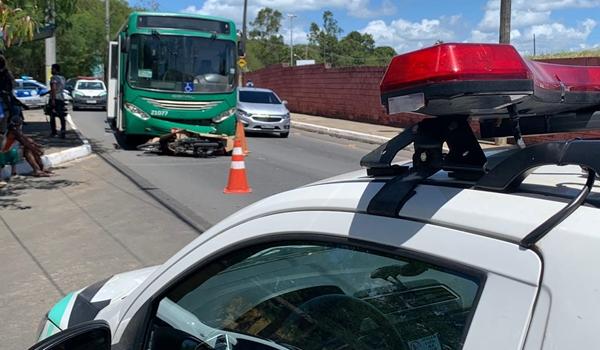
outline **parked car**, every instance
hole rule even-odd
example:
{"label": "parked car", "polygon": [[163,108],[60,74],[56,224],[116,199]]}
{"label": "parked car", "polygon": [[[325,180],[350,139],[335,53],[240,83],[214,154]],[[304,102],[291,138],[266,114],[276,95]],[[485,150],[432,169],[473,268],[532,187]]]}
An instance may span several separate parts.
{"label": "parked car", "polygon": [[47,95],[44,95],[48,92],[48,88],[43,84],[31,78],[27,77],[23,77],[15,80],[16,86],[15,84],[14,94],[21,102],[31,108],[39,108],[44,106],[47,102]]}
{"label": "parked car", "polygon": [[73,99],[73,110],[84,109],[106,109],[107,103],[107,91],[104,82],[98,79],[81,79],[76,82],[71,94]]}
{"label": "parked car", "polygon": [[243,87],[239,88],[238,109],[238,117],[244,126],[245,131],[251,132],[277,134],[281,137],[286,138],[289,136],[290,124],[290,113],[286,106],[287,102],[280,99],[272,90],[252,87]]}
{"label": "parked car", "polygon": [[[24,104],[31,108],[40,108],[47,104],[49,96],[49,88],[45,85],[29,77],[25,77],[15,80],[16,86],[14,92],[15,96]],[[67,105],[72,104],[72,99],[66,88],[63,92],[63,97]]]}

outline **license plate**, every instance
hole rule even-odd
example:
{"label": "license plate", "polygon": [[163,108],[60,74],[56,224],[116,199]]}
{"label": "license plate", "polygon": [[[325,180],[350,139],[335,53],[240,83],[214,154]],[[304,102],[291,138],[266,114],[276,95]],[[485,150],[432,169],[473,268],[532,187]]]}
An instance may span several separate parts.
{"label": "license plate", "polygon": [[263,124],[262,129],[273,129],[276,127],[269,125],[264,125]]}
{"label": "license plate", "polygon": [[95,104],[98,102],[95,100],[87,100],[86,103],[91,104]]}

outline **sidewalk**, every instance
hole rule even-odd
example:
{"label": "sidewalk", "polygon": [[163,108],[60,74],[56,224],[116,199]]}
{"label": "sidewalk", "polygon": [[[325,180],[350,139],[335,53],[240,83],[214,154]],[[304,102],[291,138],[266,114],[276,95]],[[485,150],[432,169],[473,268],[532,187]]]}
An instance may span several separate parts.
{"label": "sidewalk", "polygon": [[50,178],[19,177],[10,181],[6,187],[0,190],[0,275],[2,279],[0,286],[0,313],[6,317],[0,318],[0,341],[2,349],[26,349],[34,343],[37,325],[49,308],[67,293],[117,273],[162,263],[198,235],[191,228],[175,217],[147,194],[97,156],[93,155],[56,168],[56,175]]}
{"label": "sidewalk", "polygon": [[[295,113],[291,113],[291,117],[292,127],[296,129],[323,134],[335,137],[356,141],[375,144],[381,144],[386,142],[404,130],[404,129],[395,127],[338,119]],[[494,144],[486,141],[480,141],[481,147],[485,149],[497,147]]]}

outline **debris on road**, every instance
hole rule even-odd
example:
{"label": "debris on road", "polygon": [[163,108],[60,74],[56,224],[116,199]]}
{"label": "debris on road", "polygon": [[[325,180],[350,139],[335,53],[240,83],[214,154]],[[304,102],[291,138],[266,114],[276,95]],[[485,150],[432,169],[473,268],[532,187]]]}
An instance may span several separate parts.
{"label": "debris on road", "polygon": [[145,152],[167,155],[178,156],[210,157],[216,155],[224,155],[233,150],[233,137],[229,137],[224,135],[219,135],[198,133],[183,129],[172,129],[170,133],[150,139],[148,142],[138,146],[137,148]]}

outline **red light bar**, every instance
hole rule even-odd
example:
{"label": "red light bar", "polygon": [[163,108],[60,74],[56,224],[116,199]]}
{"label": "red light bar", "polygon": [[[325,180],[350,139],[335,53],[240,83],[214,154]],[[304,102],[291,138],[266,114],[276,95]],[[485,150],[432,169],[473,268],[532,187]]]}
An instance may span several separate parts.
{"label": "red light bar", "polygon": [[535,85],[545,89],[559,89],[563,88],[569,91],[577,91],[600,92],[600,66],[579,66],[556,64],[531,61],[525,60],[532,74]]}
{"label": "red light bar", "polygon": [[448,43],[434,46],[394,57],[389,66],[380,85],[381,94],[388,93],[398,89],[438,82],[478,80],[521,79],[531,79],[528,67],[517,51],[511,45],[491,44],[456,44]]}
{"label": "red light bar", "polygon": [[519,110],[528,115],[546,115],[600,107],[600,66],[571,66],[538,62],[525,59],[510,45],[496,44],[478,44],[452,43],[438,45],[394,57],[391,62],[380,84],[381,99],[389,114],[413,111],[436,116],[449,115],[468,115],[482,117],[506,113],[506,106],[518,104]]}

